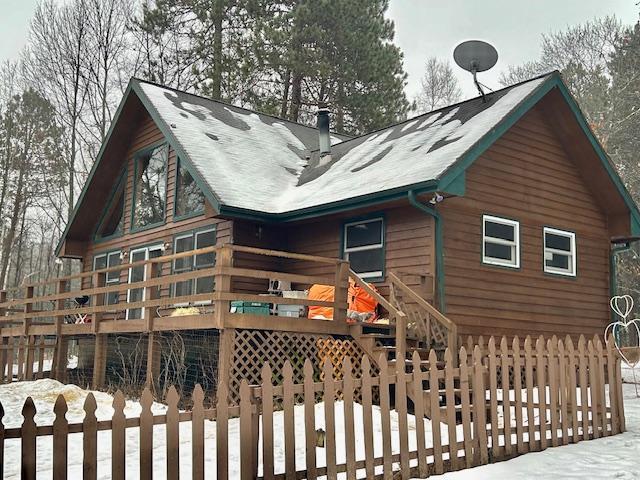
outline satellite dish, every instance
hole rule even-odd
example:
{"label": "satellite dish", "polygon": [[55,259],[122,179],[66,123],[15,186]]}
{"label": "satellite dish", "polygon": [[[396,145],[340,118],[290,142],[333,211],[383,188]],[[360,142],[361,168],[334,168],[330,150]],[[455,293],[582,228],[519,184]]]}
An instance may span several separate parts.
{"label": "satellite dish", "polygon": [[472,73],[475,84],[484,101],[486,101],[485,94],[481,87],[476,75],[479,72],[483,72],[489,70],[497,63],[498,57],[498,52],[493,46],[486,42],[477,40],[470,40],[461,43],[455,47],[453,55],[455,63],[463,69]]}

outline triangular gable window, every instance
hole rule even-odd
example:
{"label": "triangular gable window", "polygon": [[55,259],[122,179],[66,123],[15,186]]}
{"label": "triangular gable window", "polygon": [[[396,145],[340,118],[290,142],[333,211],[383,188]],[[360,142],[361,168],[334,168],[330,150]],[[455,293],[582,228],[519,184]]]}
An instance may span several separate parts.
{"label": "triangular gable window", "polygon": [[191,173],[186,167],[183,162],[179,158],[176,180],[175,218],[192,216],[204,213],[204,195]]}
{"label": "triangular gable window", "polygon": [[124,188],[126,172],[123,172],[120,177],[109,202],[104,212],[101,220],[96,231],[96,238],[101,239],[120,235],[123,233],[124,217]]}

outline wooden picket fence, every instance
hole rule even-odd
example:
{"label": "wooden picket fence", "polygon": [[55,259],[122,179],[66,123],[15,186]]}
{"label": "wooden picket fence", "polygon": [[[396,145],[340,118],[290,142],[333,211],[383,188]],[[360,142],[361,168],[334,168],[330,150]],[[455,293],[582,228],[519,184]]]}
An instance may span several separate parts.
{"label": "wooden picket fence", "polygon": [[[69,424],[65,417],[68,408],[62,395],[55,402],[53,425],[39,426],[34,422],[35,406],[30,398],[24,403],[22,427],[0,429],[0,466],[8,442],[21,442],[21,478],[37,478],[36,466],[45,464],[38,449],[44,436],[51,442],[53,479],[67,479],[70,434],[82,433],[82,478],[94,479],[109,466],[98,463],[98,453],[110,449],[110,466],[109,477],[123,480],[128,473],[147,480],[156,477],[176,478],[313,479],[323,475],[332,480],[342,473],[348,478],[425,478],[432,474],[476,466],[546,448],[616,434],[625,430],[620,361],[610,344],[581,338],[576,347],[568,336],[564,341],[553,338],[547,341],[543,339],[495,343],[492,337],[485,353],[477,345],[469,355],[466,347],[460,347],[457,364],[447,349],[443,368],[431,350],[428,365],[416,352],[411,362],[390,364],[380,356],[374,376],[368,356],[361,358],[361,372],[354,372],[352,359],[346,357],[339,380],[330,362],[324,363],[321,382],[309,360],[305,362],[303,383],[294,383],[293,368],[287,361],[280,377],[267,365],[263,366],[261,386],[242,382],[239,405],[230,405],[224,384],[214,408],[204,408],[202,388],[195,387],[190,411],[180,411],[178,394],[173,387],[168,395],[166,413],[153,415],[151,393],[146,389],[141,398],[142,413],[137,418],[125,418],[125,397],[118,391],[113,400],[114,414],[110,420],[97,420],[94,395],[86,396],[84,422]],[[126,471],[126,456],[135,455],[135,471]],[[98,432],[110,431],[110,441],[99,444]],[[127,441],[132,431],[138,433],[134,452]],[[190,447],[184,445],[184,434],[189,434]],[[373,405],[374,393],[379,394],[379,405]],[[272,384],[274,378],[283,378],[279,385]],[[189,448],[187,466],[183,449]],[[274,405],[280,405],[283,411],[275,411]]]}
{"label": "wooden picket fence", "polygon": [[33,336],[4,337],[0,346],[0,384],[14,381],[31,380],[39,379],[49,377],[53,369],[52,364],[55,351],[55,339],[47,338],[41,335],[37,336]]}

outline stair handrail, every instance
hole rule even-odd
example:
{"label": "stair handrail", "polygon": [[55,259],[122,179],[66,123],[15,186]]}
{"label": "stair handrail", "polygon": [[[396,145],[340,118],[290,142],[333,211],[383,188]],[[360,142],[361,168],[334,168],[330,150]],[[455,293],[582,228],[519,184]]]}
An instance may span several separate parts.
{"label": "stair handrail", "polygon": [[406,358],[406,345],[407,323],[407,318],[406,314],[386,300],[381,294],[376,291],[355,272],[349,268],[349,275],[352,280],[368,294],[372,297],[389,312],[390,316],[395,320],[396,354],[396,359],[398,360]]}
{"label": "stair handrail", "polygon": [[455,323],[404,283],[400,279],[399,277],[392,272],[388,272],[388,275],[392,283],[406,294],[422,308],[426,310],[429,314],[447,329],[447,347],[453,352],[457,352],[457,326]]}

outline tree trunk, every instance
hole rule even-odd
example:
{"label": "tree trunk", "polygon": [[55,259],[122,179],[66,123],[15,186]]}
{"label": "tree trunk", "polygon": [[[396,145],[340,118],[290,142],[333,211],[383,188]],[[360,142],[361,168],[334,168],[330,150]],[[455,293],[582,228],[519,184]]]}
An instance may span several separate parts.
{"label": "tree trunk", "polygon": [[24,185],[24,167],[20,169],[16,190],[16,196],[10,220],[9,228],[3,241],[2,254],[2,261],[0,267],[0,281],[3,289],[6,288],[6,280],[10,256],[21,212],[23,200],[23,196],[22,192]]}
{"label": "tree trunk", "polygon": [[344,90],[343,83],[339,82],[338,86],[337,99],[336,122],[336,131],[340,133],[344,133],[344,106],[343,108],[344,100]]}
{"label": "tree trunk", "polygon": [[298,122],[299,117],[302,98],[302,84],[303,78],[302,74],[294,73],[292,81],[292,90],[291,109],[290,120]]}
{"label": "tree trunk", "polygon": [[283,93],[281,105],[281,110],[280,114],[281,118],[287,118],[288,109],[289,95],[291,79],[291,71],[287,70],[283,80]]}
{"label": "tree trunk", "polygon": [[220,101],[222,93],[222,74],[223,70],[222,51],[222,43],[223,11],[222,0],[215,0],[213,11],[214,37],[213,38],[213,67],[212,90],[212,97]]}

